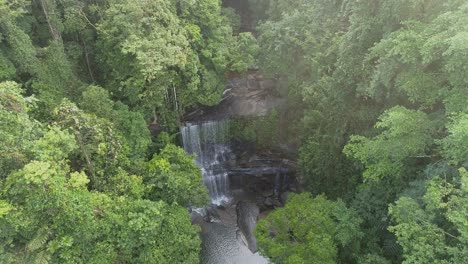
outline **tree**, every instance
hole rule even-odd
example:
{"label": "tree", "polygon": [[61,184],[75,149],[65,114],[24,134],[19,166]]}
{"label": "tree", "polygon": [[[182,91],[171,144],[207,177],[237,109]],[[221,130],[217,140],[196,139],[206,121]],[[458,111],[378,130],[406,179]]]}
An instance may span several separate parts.
{"label": "tree", "polygon": [[17,83],[9,81],[0,83],[0,146],[3,152],[0,158],[0,179],[4,179],[10,172],[23,166],[29,161],[30,155],[29,150],[32,146],[32,142],[38,135],[41,129],[41,125],[29,116],[29,112],[36,100],[32,97],[23,97],[23,91]]}
{"label": "tree", "polygon": [[17,1],[13,3],[5,1],[0,1],[0,36],[2,54],[4,57],[5,64],[2,63],[2,68],[6,66],[6,72],[2,75],[10,77],[4,79],[8,81],[12,77],[16,77],[20,74],[25,74],[34,75],[37,68],[38,61],[36,57],[36,51],[34,46],[30,37],[21,26],[20,22],[26,18],[27,11],[30,7],[29,1]]}
{"label": "tree", "polygon": [[328,200],[323,196],[318,196],[313,199],[309,193],[303,193],[301,194],[292,194],[284,208],[280,208],[269,214],[266,218],[259,221],[256,231],[255,231],[260,252],[276,263],[336,263],[338,259],[338,249],[346,246],[350,244],[361,236],[359,229],[360,220],[354,212],[346,208],[343,202],[339,201],[335,202]]}
{"label": "tree", "polygon": [[403,249],[404,263],[463,263],[468,260],[468,256],[466,252],[466,248],[468,241],[466,214],[468,201],[467,196],[467,174],[466,170],[462,168],[454,180],[453,184],[442,178],[436,177],[426,182],[426,190],[422,197],[414,197],[402,196],[393,204],[388,208],[394,224],[388,228],[397,236],[398,242]]}
{"label": "tree", "polygon": [[120,102],[115,102],[112,100],[108,91],[101,87],[92,85],[88,87],[83,93],[79,105],[81,109],[90,114],[93,114],[108,121],[112,121],[114,128],[118,130],[122,136],[123,144],[129,146],[127,157],[134,163],[142,163],[146,157],[149,144],[151,143],[150,135],[144,116],[139,112],[129,110],[128,106]]}
{"label": "tree", "polygon": [[128,146],[124,145],[121,139],[122,137],[118,131],[115,131],[113,125],[110,121],[85,113],[68,100],[64,100],[54,111],[54,116],[57,125],[64,129],[69,130],[75,137],[78,146],[74,159],[75,166],[79,168],[85,168],[85,171],[89,174],[92,188],[98,190],[102,190],[107,184],[108,176],[116,174],[119,167],[126,167],[129,161],[126,155]]}
{"label": "tree", "polygon": [[[171,132],[177,130],[180,115],[189,107],[215,104],[221,100],[227,71],[245,71],[255,63],[256,40],[249,32],[235,36],[226,16],[222,12],[220,1],[136,1],[108,0],[104,1],[70,0],[0,1],[0,147],[3,151],[0,157],[0,263],[196,263],[200,247],[199,230],[190,223],[186,205],[203,205],[209,201],[207,191],[202,182],[200,170],[182,149],[169,144],[149,162],[151,140],[148,125],[151,120]],[[165,146],[168,140],[162,140],[158,146]]]}
{"label": "tree", "polygon": [[259,51],[259,47],[255,38],[250,32],[244,32],[237,35],[232,43],[231,59],[230,70],[237,72],[244,72],[256,65],[256,59],[258,55]]}
{"label": "tree", "polygon": [[[106,87],[111,87],[113,92],[132,106],[138,105],[146,114],[156,111],[162,111],[166,109],[166,94],[172,91],[176,81],[177,69],[183,69],[190,57],[190,49],[185,28],[181,26],[181,22],[176,13],[176,8],[174,2],[159,1],[148,3],[144,1],[127,2],[115,0],[109,2],[109,6],[98,26],[99,39],[98,43],[99,59],[104,78],[106,82]],[[127,13],[123,17],[121,13]],[[172,109],[171,104],[168,109]]]}
{"label": "tree", "polygon": [[175,205],[168,205],[162,201],[154,202],[133,197],[117,196],[112,198],[103,193],[87,191],[86,184],[90,181],[84,173],[69,172],[66,163],[49,161],[34,161],[8,177],[1,191],[0,244],[0,259],[2,263],[113,263],[118,262],[157,263],[193,263],[197,261],[200,242],[196,227],[191,226],[186,208]]}
{"label": "tree", "polygon": [[352,136],[349,143],[344,149],[344,153],[359,160],[365,165],[366,169],[363,175],[364,179],[369,180],[377,180],[383,177],[397,177],[401,172],[405,160],[411,157],[425,155],[426,150],[432,142],[431,134],[431,122],[423,112],[409,110],[403,107],[398,106],[388,110],[380,117],[380,121],[376,123],[375,128],[382,129],[382,133],[371,139],[360,136]]}
{"label": "tree", "polygon": [[150,188],[147,196],[152,200],[163,200],[170,204],[175,202],[180,205],[185,206],[191,205],[202,206],[209,202],[207,189],[203,183],[201,171],[199,167],[195,165],[193,157],[189,155],[182,149],[169,143],[161,152],[153,157],[147,164],[148,171],[145,177],[145,182]]}
{"label": "tree", "polygon": [[448,129],[449,135],[443,139],[441,141],[444,151],[443,150],[444,155],[452,164],[457,165],[467,164],[466,163],[468,160],[468,113],[461,113],[453,117],[452,121],[448,125]]}
{"label": "tree", "polygon": [[467,97],[466,80],[466,40],[467,10],[466,3],[457,0],[441,2],[432,0],[414,1],[312,1],[293,0],[287,1],[250,1],[262,18],[257,28],[260,48],[260,69],[275,77],[280,85],[279,93],[289,98],[280,116],[287,117],[279,123],[286,123],[284,129],[300,148],[299,157],[300,178],[306,190],[316,194],[325,193],[328,197],[345,199],[363,218],[364,243],[355,259],[348,258],[343,262],[381,263],[402,261],[402,253],[394,234],[387,231],[389,223],[388,204],[394,202],[408,189],[418,193],[427,176],[426,171],[434,170],[447,175],[453,168],[466,163],[464,121]]}
{"label": "tree", "polygon": [[[106,171],[99,183],[92,192],[88,190],[89,179],[84,172],[71,171],[68,163],[77,161],[70,159],[79,147],[78,138],[72,130],[50,127],[42,136],[33,142],[31,152],[32,161],[19,170],[12,172],[0,186],[0,262],[5,263],[103,263],[136,261],[140,263],[157,262],[193,263],[197,260],[200,243],[197,228],[191,225],[186,209],[175,204],[169,205],[162,201],[142,200],[145,188],[140,177],[130,176],[120,168],[117,175],[110,175],[111,171]],[[71,116],[82,121],[77,115]],[[87,124],[80,123],[85,129]],[[106,193],[97,192],[98,188]]]}

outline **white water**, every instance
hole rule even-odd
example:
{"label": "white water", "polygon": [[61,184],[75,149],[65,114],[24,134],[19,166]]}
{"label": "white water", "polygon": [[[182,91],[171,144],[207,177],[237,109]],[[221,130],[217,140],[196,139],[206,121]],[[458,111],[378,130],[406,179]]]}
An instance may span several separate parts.
{"label": "white water", "polygon": [[219,205],[230,201],[229,188],[229,182],[227,173],[224,167],[224,164],[230,156],[232,152],[227,142],[229,139],[229,125],[228,121],[210,121],[206,122],[193,124],[187,123],[181,130],[184,149],[189,153],[196,154],[196,164],[201,168],[204,182],[208,189],[213,204]]}

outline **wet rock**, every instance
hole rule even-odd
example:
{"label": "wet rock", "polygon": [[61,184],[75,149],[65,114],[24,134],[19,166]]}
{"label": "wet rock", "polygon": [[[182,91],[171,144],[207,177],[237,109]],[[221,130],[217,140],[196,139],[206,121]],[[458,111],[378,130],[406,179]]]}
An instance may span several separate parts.
{"label": "wet rock", "polygon": [[275,80],[271,79],[262,79],[258,81],[259,87],[260,89],[265,90],[271,90],[276,88],[276,84]]}
{"label": "wet rock", "polygon": [[264,205],[268,207],[273,207],[274,205],[274,199],[271,197],[267,197],[264,201]]}
{"label": "wet rock", "polygon": [[283,204],[285,204],[288,198],[288,192],[284,192],[280,194],[280,202]]}
{"label": "wet rock", "polygon": [[273,202],[273,207],[275,208],[279,208],[283,206],[283,205],[278,199],[274,199]]}
{"label": "wet rock", "polygon": [[206,222],[209,219],[205,218],[207,217],[207,212],[205,208],[190,208],[190,219],[192,223],[199,224],[204,221]]}
{"label": "wet rock", "polygon": [[264,197],[270,197],[274,195],[274,190],[270,188],[271,189],[267,189],[261,192],[261,195]]}
{"label": "wet rock", "polygon": [[250,163],[255,161],[259,159],[259,156],[254,154],[255,155],[253,155],[249,157],[248,158],[248,162]]}
{"label": "wet rock", "polygon": [[211,206],[207,206],[200,208],[190,208],[190,218],[192,223],[197,224],[201,224],[201,222],[213,223],[217,223],[221,221],[221,218],[219,214],[216,206],[210,205]]}
{"label": "wet rock", "polygon": [[221,204],[216,205],[216,208],[221,210],[225,210],[227,205],[229,205],[227,203],[223,202],[219,203]]}
{"label": "wet rock", "polygon": [[262,200],[257,200],[257,204],[258,204],[262,212],[264,211],[273,209],[283,207],[284,203],[283,203],[278,199],[274,197],[267,197]]}
{"label": "wet rock", "polygon": [[254,253],[257,251],[256,240],[254,235],[254,231],[260,211],[258,207],[254,203],[244,201],[240,201],[236,206],[237,218],[237,224],[240,230],[244,236],[247,245],[251,252]]}
{"label": "wet rock", "polygon": [[217,205],[212,204],[208,206],[206,206],[207,213],[213,217],[218,217],[219,219],[219,215],[216,209],[217,209]]}
{"label": "wet rock", "polygon": [[239,228],[236,232],[236,237],[238,240],[239,241],[247,247],[248,247],[248,243],[246,238],[245,237],[245,236]]}

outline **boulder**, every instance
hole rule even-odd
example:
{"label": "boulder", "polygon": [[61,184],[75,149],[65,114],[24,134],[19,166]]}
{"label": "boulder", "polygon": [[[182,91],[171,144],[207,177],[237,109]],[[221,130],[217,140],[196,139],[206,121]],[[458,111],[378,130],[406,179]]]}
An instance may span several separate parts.
{"label": "boulder", "polygon": [[257,252],[256,240],[254,234],[254,232],[260,211],[258,207],[254,203],[243,201],[239,201],[236,206],[237,218],[237,224],[239,229],[244,236],[246,244],[252,253]]}

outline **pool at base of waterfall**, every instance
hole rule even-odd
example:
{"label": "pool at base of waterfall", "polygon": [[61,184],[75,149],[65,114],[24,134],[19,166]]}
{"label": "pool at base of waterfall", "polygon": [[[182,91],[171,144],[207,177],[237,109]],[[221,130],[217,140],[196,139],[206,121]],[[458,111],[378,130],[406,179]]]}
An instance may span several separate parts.
{"label": "pool at base of waterfall", "polygon": [[[221,209],[213,205],[206,208],[192,210],[192,222],[200,226],[201,230],[200,235],[202,240],[202,244],[200,256],[200,264],[264,264],[268,263],[267,259],[259,254],[258,252],[254,253],[249,249],[249,242],[255,241],[253,234],[248,230],[253,230],[255,226],[259,211],[254,202],[241,191],[233,191],[233,197],[230,204]],[[239,203],[250,205],[239,208]],[[206,214],[211,214],[207,218]]]}
{"label": "pool at base of waterfall", "polygon": [[239,237],[237,228],[220,223],[206,223],[202,223],[202,227],[201,237],[203,242],[202,245],[202,249],[200,259],[200,263],[207,264],[259,264],[268,263],[266,259],[257,253],[252,253],[245,245]]}

